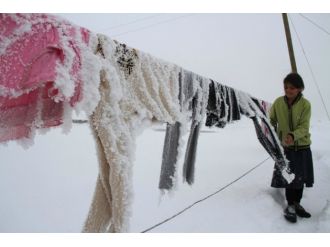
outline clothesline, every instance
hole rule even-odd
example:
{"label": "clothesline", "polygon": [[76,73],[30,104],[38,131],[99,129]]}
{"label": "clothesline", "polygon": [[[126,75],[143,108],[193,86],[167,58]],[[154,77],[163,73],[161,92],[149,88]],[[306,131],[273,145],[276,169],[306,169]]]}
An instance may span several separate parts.
{"label": "clothesline", "polygon": [[162,225],[167,222],[172,220],[186,211],[190,209],[199,203],[200,203],[219,193],[230,186],[237,182],[241,179],[246,176],[254,170],[261,166],[263,164],[272,157],[269,157],[264,160],[260,162],[256,165],[240,176],[226,185],[222,187],[214,192],[191,204],[182,210],[181,210],[172,216],[167,218],[164,220],[142,231],[141,232],[141,233],[145,233],[150,231],[161,225]]}

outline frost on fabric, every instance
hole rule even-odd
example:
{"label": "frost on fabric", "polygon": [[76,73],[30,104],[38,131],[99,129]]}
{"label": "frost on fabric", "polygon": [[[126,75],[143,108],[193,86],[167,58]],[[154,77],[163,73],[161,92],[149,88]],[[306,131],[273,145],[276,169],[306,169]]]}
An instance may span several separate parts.
{"label": "frost on fabric", "polygon": [[[177,82],[179,68],[175,65],[161,61],[147,54],[128,47],[99,34],[98,38],[101,48],[98,56],[102,62],[101,82],[100,86],[101,100],[93,116],[93,127],[103,147],[106,162],[101,163],[99,179],[102,185],[103,195],[95,190],[94,198],[83,231],[92,232],[102,229],[108,232],[128,232],[132,195],[132,167],[135,155],[135,147],[136,135],[141,132],[141,128],[149,126],[151,122],[167,122],[172,123],[182,118],[178,102],[178,87]],[[103,206],[98,202],[106,200],[112,216],[107,220],[102,220],[98,213]]]}
{"label": "frost on fabric", "polygon": [[25,140],[18,143],[33,143],[35,129],[63,126],[67,133],[71,125],[72,118],[71,114],[72,110],[85,111],[89,116],[99,101],[98,85],[99,81],[100,62],[94,54],[95,38],[88,30],[73,25],[62,19],[55,16],[44,14],[0,14],[0,21],[1,28],[0,37],[0,117],[1,121],[0,130],[0,142],[5,142],[11,140]]}
{"label": "frost on fabric", "polygon": [[287,160],[284,154],[284,151],[273,128],[268,120],[266,102],[255,98],[243,92],[212,81],[209,88],[209,94],[207,110],[207,115],[206,126],[216,126],[221,128],[225,127],[227,123],[230,123],[241,119],[241,114],[249,118],[253,121],[257,136],[260,143],[274,160],[276,165],[276,173],[280,173],[290,184],[294,176],[289,169]]}
{"label": "frost on fabric", "polygon": [[191,102],[192,106],[192,111],[190,133],[187,144],[186,149],[183,167],[183,181],[191,185],[194,181],[195,166],[197,150],[198,142],[199,135],[201,127],[204,124],[203,119],[204,119],[208,102],[209,92],[209,84],[210,80],[194,74],[194,81],[197,81],[193,84],[197,85],[196,92]]}
{"label": "frost on fabric", "polygon": [[1,29],[0,30],[0,55],[3,55],[11,44],[17,40],[24,34],[30,32],[31,30],[32,23],[26,21],[26,20],[23,15],[14,15],[0,14]]}
{"label": "frost on fabric", "polygon": [[[178,95],[181,113],[182,113],[182,117],[173,124],[167,124],[166,133],[164,143],[161,170],[159,184],[159,189],[163,195],[171,191],[176,189],[178,182],[178,165],[177,163],[182,155],[185,142],[183,137],[188,131],[188,122],[191,122],[190,134],[185,155],[184,169],[189,175],[194,169],[195,151],[197,147],[197,142],[199,130],[202,121],[205,114],[208,96],[209,80],[189,71],[181,69],[179,76],[179,95]],[[193,180],[193,176],[188,176],[189,183]]]}
{"label": "frost on fabric", "polygon": [[285,180],[289,183],[293,181],[295,176],[290,170],[288,165],[289,163],[284,154],[284,151],[274,129],[271,124],[266,114],[257,105],[251,96],[246,93],[242,92],[243,91],[236,90],[238,97],[241,110],[247,117],[256,119],[255,121],[259,121],[257,119],[259,119],[270,127],[268,130],[270,131],[269,136],[273,137],[274,142],[269,140],[268,141],[273,144],[273,146],[280,152],[276,154],[272,153],[274,152],[269,152],[270,154]]}

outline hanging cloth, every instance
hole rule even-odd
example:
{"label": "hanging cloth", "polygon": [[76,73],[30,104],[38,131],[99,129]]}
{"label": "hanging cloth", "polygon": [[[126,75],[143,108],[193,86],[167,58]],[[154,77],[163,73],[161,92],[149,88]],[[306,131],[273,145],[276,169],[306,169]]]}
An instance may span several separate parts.
{"label": "hanging cloth", "polygon": [[245,93],[223,85],[213,81],[210,84],[208,105],[207,108],[207,113],[206,126],[210,127],[214,126],[222,128],[226,126],[226,124],[240,119],[242,114],[249,118],[253,121],[258,139],[261,144],[277,164],[275,169],[284,176],[287,181],[292,181],[294,176],[291,172],[288,166],[288,162],[285,157],[284,152],[275,133],[270,124],[266,110],[261,101]]}
{"label": "hanging cloth", "polygon": [[209,95],[207,109],[207,113],[206,111],[207,116],[205,125],[208,127],[217,126],[215,127],[224,128],[227,123],[231,123],[231,122],[240,120],[241,118],[240,110],[235,90],[229,87],[220,84],[212,80],[209,86]]}
{"label": "hanging cloth", "polygon": [[177,163],[182,147],[184,143],[182,139],[187,130],[186,123],[188,121],[192,121],[188,142],[185,155],[185,159],[183,167],[183,177],[185,182],[192,183],[193,181],[194,167],[196,156],[196,152],[198,139],[201,123],[205,114],[208,95],[208,86],[209,80],[186,70],[182,69],[179,74],[179,96],[180,108],[183,115],[183,120],[181,117],[181,122],[177,122],[173,124],[167,124],[166,132],[165,136],[159,184],[159,189],[164,190],[171,190],[175,184],[177,177]]}
{"label": "hanging cloth", "polygon": [[174,123],[181,118],[178,99],[178,76],[179,68],[175,65],[166,63],[149,55],[112,40],[102,35],[98,35],[99,39],[98,54],[102,63],[100,90],[101,100],[91,118],[92,129],[97,143],[99,164],[100,166],[94,195],[84,227],[82,232],[127,232],[129,228],[129,218],[131,213],[132,187],[132,173],[136,136],[146,126],[145,122],[163,122]]}
{"label": "hanging cloth", "polygon": [[258,139],[261,144],[270,155],[277,164],[275,168],[279,174],[282,174],[283,179],[289,184],[294,178],[294,174],[290,171],[289,167],[289,163],[285,156],[284,151],[276,134],[270,123],[267,113],[262,105],[262,101],[250,96],[246,93],[238,91],[237,92],[240,108],[241,113],[248,117],[253,121]]}
{"label": "hanging cloth", "polygon": [[195,166],[197,151],[198,139],[200,131],[205,114],[208,100],[209,92],[209,80],[201,76],[195,75],[195,77],[197,88],[196,92],[192,100],[192,113],[190,133],[186,149],[183,167],[183,178],[187,183],[191,185],[194,181]]}
{"label": "hanging cloth", "polygon": [[83,83],[82,67],[85,65],[87,53],[92,53],[88,45],[91,39],[90,31],[76,26],[54,16],[43,14],[0,14],[0,90],[0,142],[5,142],[10,140],[33,139],[34,130],[38,128],[47,128],[63,124],[66,119],[67,124],[71,126],[70,112],[83,98],[83,90],[85,90]]}

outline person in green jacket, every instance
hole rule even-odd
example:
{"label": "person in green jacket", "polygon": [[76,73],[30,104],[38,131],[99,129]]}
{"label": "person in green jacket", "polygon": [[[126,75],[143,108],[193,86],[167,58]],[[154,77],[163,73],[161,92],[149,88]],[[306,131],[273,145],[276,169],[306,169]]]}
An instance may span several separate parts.
{"label": "person in green jacket", "polygon": [[311,143],[310,127],[311,109],[311,103],[303,96],[304,84],[303,80],[299,74],[295,73],[289,73],[284,79],[284,89],[285,95],[277,98],[272,105],[270,112],[270,122],[274,127],[284,149],[285,155],[289,162],[289,167],[296,177],[289,185],[276,168],[274,171],[271,186],[277,188],[285,188],[285,195],[288,204],[284,211],[284,215],[287,220],[294,223],[297,221],[297,216],[307,218],[312,216],[301,206],[300,202],[302,198],[304,186],[308,187],[312,187],[314,182],[314,178],[312,154],[310,147]]}

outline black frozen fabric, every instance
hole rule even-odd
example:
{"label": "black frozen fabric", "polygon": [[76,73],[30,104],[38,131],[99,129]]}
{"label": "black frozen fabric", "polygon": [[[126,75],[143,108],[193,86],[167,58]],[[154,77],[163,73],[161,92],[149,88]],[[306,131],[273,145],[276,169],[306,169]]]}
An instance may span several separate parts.
{"label": "black frozen fabric", "polygon": [[250,96],[247,94],[213,81],[209,85],[209,94],[207,110],[206,126],[210,127],[213,126],[224,128],[226,124],[241,119],[241,115],[248,117],[253,121],[258,139],[261,144],[273,159],[276,163],[275,169],[276,173],[280,175],[284,183],[287,181],[282,175],[283,169],[287,174],[291,174],[291,172],[288,168],[288,164],[285,156],[268,120],[267,113],[262,105],[262,101]]}
{"label": "black frozen fabric", "polygon": [[[271,142],[264,133],[262,129],[261,125],[258,120],[257,117],[251,117],[252,121],[253,121],[258,139],[261,144],[269,154],[272,158],[272,159],[276,161],[276,165],[275,169],[277,170],[280,175],[282,173],[281,172],[286,166],[285,158],[282,153],[280,148],[276,143],[274,146],[275,141]],[[263,123],[270,129],[270,125],[262,119]],[[283,177],[284,181],[287,181],[284,179]],[[275,138],[274,136],[271,137]]]}
{"label": "black frozen fabric", "polygon": [[223,128],[225,127],[227,123],[230,123],[234,121],[240,120],[241,118],[240,110],[238,100],[234,89],[220,84],[216,82],[212,81],[209,85],[209,97],[208,101],[207,110],[206,126],[210,127],[214,126],[218,127]]}
{"label": "black frozen fabric", "polygon": [[235,90],[231,88],[230,87],[231,98],[232,108],[231,106],[232,112],[232,116],[231,121],[237,121],[241,119],[240,109],[238,100],[236,94],[236,90]]}
{"label": "black frozen fabric", "polygon": [[[266,113],[260,103],[260,101],[252,97],[251,96],[250,107],[256,114],[253,117],[248,113],[244,111],[242,113],[246,115],[251,118],[254,124],[257,136],[259,141],[264,148],[269,154],[275,162],[274,173],[278,179],[277,182],[284,184],[287,184],[288,182],[283,176],[283,171],[285,170],[287,174],[292,174],[292,172],[288,166],[288,163],[286,162],[286,158],[278,142],[274,133],[271,128],[272,128],[269,121],[266,121],[267,118]],[[268,135],[265,134],[265,127],[267,130]],[[259,114],[256,113],[259,112]]]}
{"label": "black frozen fabric", "polygon": [[202,123],[195,121],[193,121],[192,124],[188,141],[185,155],[185,159],[183,167],[183,177],[186,182],[191,185],[194,181],[195,165],[197,150],[198,139]]}
{"label": "black frozen fabric", "polygon": [[[220,114],[218,108],[217,109],[218,102],[217,104],[218,99],[217,98],[218,94],[215,88],[218,85],[213,82],[215,81],[211,81],[211,82],[209,85],[209,96],[208,100],[207,111],[206,126],[210,127],[214,125],[215,125],[218,120]],[[219,109],[225,109],[223,108],[220,105]]]}
{"label": "black frozen fabric", "polygon": [[264,115],[266,116],[267,115],[264,109],[261,104],[261,102],[257,99],[253,97],[251,97],[251,100],[255,103],[258,108],[263,114]]}
{"label": "black frozen fabric", "polygon": [[289,167],[291,171],[295,174],[295,179],[289,184],[284,180],[281,175],[276,169],[277,165],[275,162],[275,167],[272,179],[271,186],[277,188],[288,188],[299,189],[304,187],[304,185],[307,187],[312,187],[314,183],[314,177],[313,162],[311,149],[309,148],[294,150],[296,149],[290,149],[286,148],[284,151],[286,156],[289,161]]}

